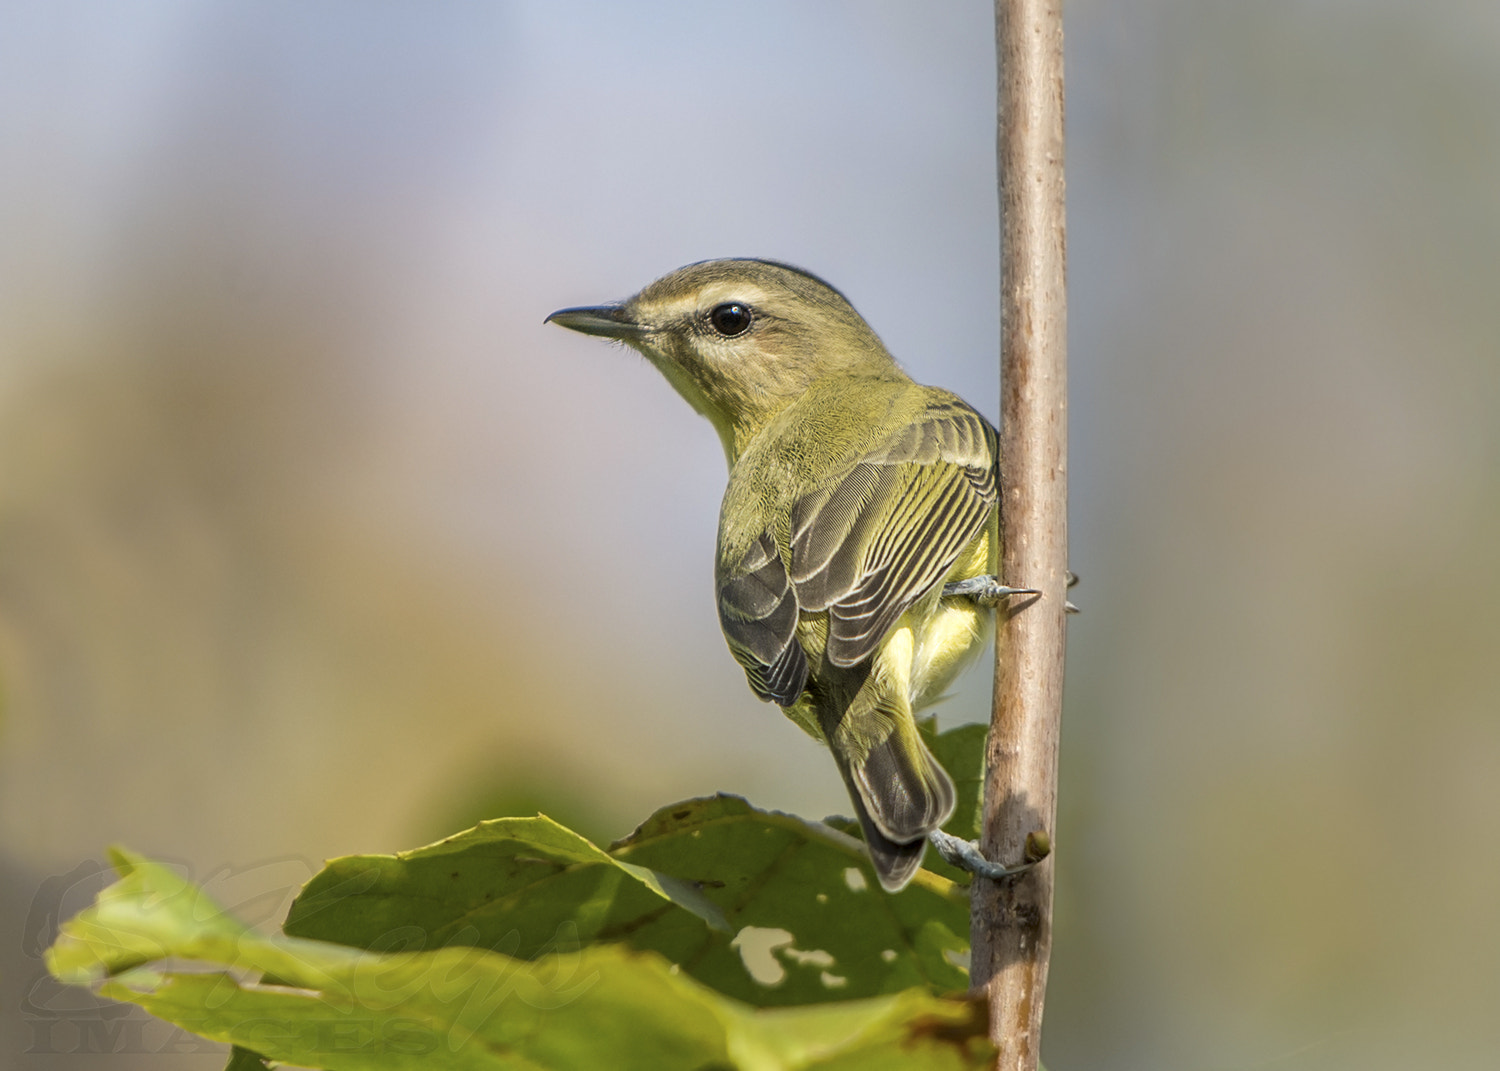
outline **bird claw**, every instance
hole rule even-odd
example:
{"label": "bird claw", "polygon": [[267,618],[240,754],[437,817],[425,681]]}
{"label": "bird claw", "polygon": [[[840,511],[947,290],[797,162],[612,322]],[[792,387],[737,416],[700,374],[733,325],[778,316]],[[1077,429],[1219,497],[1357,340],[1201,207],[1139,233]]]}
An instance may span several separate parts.
{"label": "bird claw", "polygon": [[1004,598],[1015,595],[1041,595],[1040,590],[1025,588],[1013,588],[1003,585],[996,576],[983,575],[945,584],[943,590],[943,597],[966,596],[984,606],[995,606]]}
{"label": "bird claw", "polygon": [[1027,860],[1023,863],[1008,867],[988,860],[980,852],[977,843],[955,837],[939,829],[928,833],[929,841],[942,857],[951,865],[979,876],[994,880],[1017,876],[1030,870],[1051,852],[1045,834],[1035,833],[1027,837]]}
{"label": "bird claw", "polygon": [[[989,574],[944,584],[943,597],[966,596],[982,606],[995,606],[1004,598],[1016,595],[1042,595],[1038,589],[1006,587],[996,577]],[[1080,612],[1080,608],[1070,601],[1065,601],[1065,612],[1075,614]],[[1078,583],[1078,576],[1070,571],[1067,575],[1067,587],[1071,588]]]}

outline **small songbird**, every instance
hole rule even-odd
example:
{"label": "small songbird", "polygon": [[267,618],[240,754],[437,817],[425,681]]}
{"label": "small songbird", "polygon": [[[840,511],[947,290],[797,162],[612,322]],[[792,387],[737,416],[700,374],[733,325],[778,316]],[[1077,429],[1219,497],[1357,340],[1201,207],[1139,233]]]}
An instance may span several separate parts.
{"label": "small songbird", "polygon": [[624,342],[644,355],[718,432],[731,470],[720,514],[715,575],[718,613],[725,638],[756,696],[779,704],[793,721],[829,746],[849,791],[882,886],[901,889],[920,866],[927,836],[949,818],[955,806],[954,784],[923,743],[914,715],[937,700],[986,641],[996,599],[1011,592],[993,579],[999,557],[997,440],[994,428],[970,406],[947,391],[914,383],[840,291],[810,273],[773,261],[734,259],[701,262],[671,272],[621,304],[563,309],[547,318],[563,327]]}

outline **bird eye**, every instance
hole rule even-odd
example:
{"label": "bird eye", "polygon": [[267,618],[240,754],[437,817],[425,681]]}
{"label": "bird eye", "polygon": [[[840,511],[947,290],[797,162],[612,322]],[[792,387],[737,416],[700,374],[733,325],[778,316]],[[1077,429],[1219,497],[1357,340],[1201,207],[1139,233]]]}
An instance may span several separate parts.
{"label": "bird eye", "polygon": [[718,333],[727,337],[733,337],[742,334],[750,327],[753,317],[749,306],[739,303],[724,303],[713,308],[709,314],[709,322]]}

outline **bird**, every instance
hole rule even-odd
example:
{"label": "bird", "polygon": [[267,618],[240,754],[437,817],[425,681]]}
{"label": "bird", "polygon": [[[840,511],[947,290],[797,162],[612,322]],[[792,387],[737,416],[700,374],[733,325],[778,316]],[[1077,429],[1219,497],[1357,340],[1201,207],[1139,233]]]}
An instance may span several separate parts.
{"label": "bird", "polygon": [[620,303],[560,309],[545,321],[624,344],[642,354],[717,432],[730,469],[719,518],[714,580],[719,621],[728,647],[756,697],[779,705],[793,722],[829,747],[849,794],[878,879],[889,893],[904,888],[920,867],[927,837],[953,815],[955,784],[923,741],[915,716],[937,701],[989,640],[998,599],[1015,592],[994,579],[1000,554],[997,430],[955,393],[914,382],[843,293],[815,274],[779,261],[739,258],[701,261],[670,272]]}

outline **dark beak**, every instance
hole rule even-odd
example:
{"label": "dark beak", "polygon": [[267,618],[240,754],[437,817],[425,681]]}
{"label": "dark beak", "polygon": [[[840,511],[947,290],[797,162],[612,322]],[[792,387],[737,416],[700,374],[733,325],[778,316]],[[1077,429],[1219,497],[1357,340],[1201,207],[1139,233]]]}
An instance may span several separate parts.
{"label": "dark beak", "polygon": [[623,306],[616,305],[567,308],[555,312],[548,316],[544,322],[554,322],[566,328],[586,334],[622,340],[638,337],[646,333],[647,328],[631,319]]}

